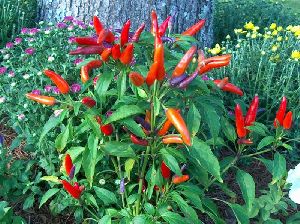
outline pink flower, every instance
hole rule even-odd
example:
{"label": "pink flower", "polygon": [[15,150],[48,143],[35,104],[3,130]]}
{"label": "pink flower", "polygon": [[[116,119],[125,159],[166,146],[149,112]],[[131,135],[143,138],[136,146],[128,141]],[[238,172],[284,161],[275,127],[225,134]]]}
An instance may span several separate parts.
{"label": "pink flower", "polygon": [[35,40],[35,38],[27,38],[27,41],[30,42],[34,42]]}
{"label": "pink flower", "polygon": [[82,62],[84,60],[80,58],[78,58],[74,60],[74,64],[76,65]]}
{"label": "pink flower", "polygon": [[29,34],[32,35],[34,35],[39,32],[39,29],[35,28],[33,28],[29,30]]}
{"label": "pink flower", "polygon": [[59,22],[58,24],[57,22],[57,26],[56,24],[57,28],[61,28],[62,29],[67,27],[67,24],[63,23],[64,22]]}
{"label": "pink flower", "polygon": [[5,67],[0,67],[0,75],[4,74],[7,70],[7,68]]}
{"label": "pink flower", "polygon": [[27,34],[29,30],[27,29],[29,28],[22,28],[21,30],[21,34]]}
{"label": "pink flower", "polygon": [[70,44],[75,42],[75,37],[69,37],[68,42],[69,44],[70,42]]}
{"label": "pink flower", "polygon": [[207,81],[209,80],[209,77],[206,75],[202,75],[201,79],[202,77],[202,80]]}
{"label": "pink flower", "polygon": [[27,48],[26,50],[25,48],[25,53],[29,55],[30,55],[34,54],[35,50],[34,48]]}
{"label": "pink flower", "polygon": [[20,121],[25,119],[25,115],[24,114],[20,114],[18,115],[17,116],[18,120]]}
{"label": "pink flower", "polygon": [[53,87],[52,89],[52,93],[56,94],[60,94],[60,90],[56,87]]}
{"label": "pink flower", "polygon": [[50,85],[46,85],[44,88],[45,93],[46,92],[50,92],[51,91],[53,87]]}
{"label": "pink flower", "polygon": [[20,44],[22,42],[22,38],[17,37],[16,39],[15,37],[15,44]]}
{"label": "pink flower", "polygon": [[6,48],[11,49],[9,48],[13,48],[14,44],[12,42],[8,42],[7,44],[6,42]]}
{"label": "pink flower", "polygon": [[34,90],[33,89],[31,93],[38,95],[42,94],[41,93],[41,91],[37,89]]}
{"label": "pink flower", "polygon": [[64,19],[64,21],[73,21],[74,20],[73,16],[65,16]]}
{"label": "pink flower", "polygon": [[4,103],[6,99],[4,98],[6,97],[0,97],[0,103]]}
{"label": "pink flower", "polygon": [[9,71],[8,77],[9,76],[10,77],[14,77],[15,75],[14,71]]}
{"label": "pink flower", "polygon": [[81,89],[81,88],[80,84],[76,83],[75,83],[71,85],[71,91],[74,93],[76,93],[80,91]]}

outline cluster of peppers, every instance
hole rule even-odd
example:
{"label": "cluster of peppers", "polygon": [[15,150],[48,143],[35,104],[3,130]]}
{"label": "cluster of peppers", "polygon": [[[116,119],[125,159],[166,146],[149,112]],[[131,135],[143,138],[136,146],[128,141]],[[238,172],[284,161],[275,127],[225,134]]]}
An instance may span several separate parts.
{"label": "cluster of peppers", "polygon": [[287,104],[287,100],[285,96],[283,96],[283,97],[280,104],[279,108],[276,114],[276,116],[274,120],[274,127],[277,128],[280,126],[287,130],[291,128],[292,124],[293,115],[292,111],[290,111],[286,113]]}

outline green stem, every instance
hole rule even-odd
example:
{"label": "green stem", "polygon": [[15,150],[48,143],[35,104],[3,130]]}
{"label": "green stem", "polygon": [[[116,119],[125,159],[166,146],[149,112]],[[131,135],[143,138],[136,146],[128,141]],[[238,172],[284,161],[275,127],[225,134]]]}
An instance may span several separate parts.
{"label": "green stem", "polygon": [[254,153],[242,156],[240,157],[243,158],[247,158],[259,155],[264,153],[269,152],[273,150],[273,148],[264,150]]}

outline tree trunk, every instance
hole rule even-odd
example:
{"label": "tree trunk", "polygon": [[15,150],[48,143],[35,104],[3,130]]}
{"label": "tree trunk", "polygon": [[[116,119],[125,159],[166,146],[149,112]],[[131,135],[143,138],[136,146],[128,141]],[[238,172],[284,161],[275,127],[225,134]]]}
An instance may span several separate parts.
{"label": "tree trunk", "polygon": [[150,14],[153,9],[157,11],[159,22],[160,23],[169,15],[171,15],[173,19],[172,24],[172,32],[180,33],[201,19],[206,18],[206,24],[200,33],[196,38],[201,41],[201,45],[209,47],[213,40],[213,13],[213,0],[189,0],[188,2],[185,0],[162,0],[158,1],[150,0],[82,0],[38,0],[39,20],[50,21],[54,22],[62,20],[66,16],[73,16],[86,22],[90,21],[94,15],[97,15],[107,27],[121,28],[123,24],[127,19],[131,19],[133,29],[137,28],[140,23],[145,22],[147,25],[148,31],[150,26]]}

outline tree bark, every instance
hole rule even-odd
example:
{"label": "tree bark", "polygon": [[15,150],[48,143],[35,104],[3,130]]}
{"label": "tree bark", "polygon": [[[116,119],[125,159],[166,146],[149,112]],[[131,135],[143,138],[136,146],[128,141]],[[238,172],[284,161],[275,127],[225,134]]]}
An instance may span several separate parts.
{"label": "tree bark", "polygon": [[146,23],[148,30],[150,26],[150,14],[153,9],[157,11],[159,22],[160,24],[168,15],[172,15],[172,32],[176,33],[180,33],[201,19],[206,19],[206,25],[196,37],[197,39],[201,41],[200,45],[209,47],[213,40],[213,13],[213,0],[161,0],[159,1],[149,0],[81,0],[39,0],[38,2],[39,20],[50,21],[54,22],[61,21],[66,16],[73,16],[86,22],[90,21],[94,15],[97,15],[107,27],[121,28],[124,22],[131,19],[133,29],[137,28],[142,22]]}

